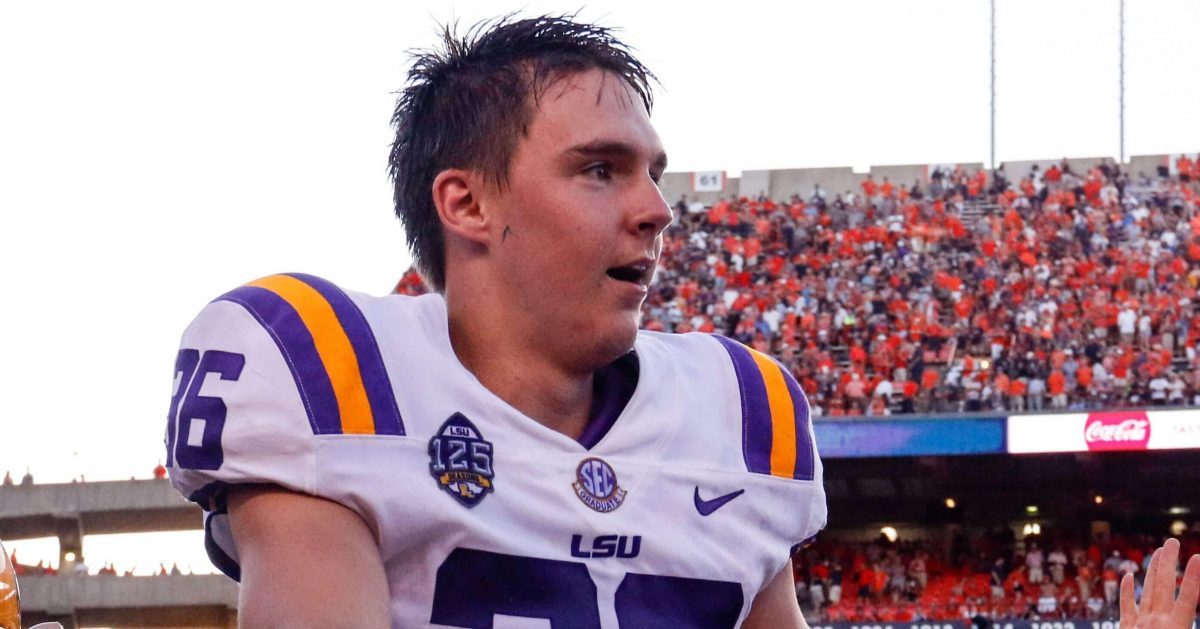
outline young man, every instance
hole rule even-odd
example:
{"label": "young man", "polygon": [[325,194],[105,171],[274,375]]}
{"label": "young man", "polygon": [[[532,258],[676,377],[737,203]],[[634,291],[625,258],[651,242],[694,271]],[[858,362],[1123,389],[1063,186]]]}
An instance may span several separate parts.
{"label": "young man", "polygon": [[547,17],[494,23],[460,38],[447,31],[444,51],[417,56],[394,116],[397,134],[391,157],[396,205],[418,266],[437,295],[371,298],[306,275],[274,275],[237,288],[209,304],[183,335],[167,431],[168,464],[175,487],[206,510],[207,548],[217,566],[241,583],[240,622],[245,626],[334,627],[438,626],[489,627],[502,622],[557,627],[804,627],[791,582],[790,556],[826,524],[825,495],[805,397],[790,374],[771,359],[719,336],[638,333],[639,315],[672,215],[657,186],[667,158],[649,119],[651,75],[607,29]]}
{"label": "young man", "polygon": [[[649,120],[649,72],[606,30],[553,17],[498,23],[460,39],[446,33],[446,51],[418,56],[396,112],[397,136],[391,160],[397,207],[417,262],[438,295],[371,298],[304,274],[271,276],[235,289],[209,304],[185,332],[177,359],[166,434],[167,464],[174,487],[205,510],[206,547],[216,566],[241,583],[240,626],[305,627],[522,626],[595,627],[805,627],[794,596],[789,556],[825,525],[822,467],[813,443],[806,399],[788,372],[768,358],[717,336],[638,333],[639,312],[672,214],[656,188],[667,159]],[[1179,602],[1169,607],[1165,571],[1153,607],[1127,610],[1139,627],[1177,628],[1188,600],[1194,610],[1200,560],[1192,560]]]}

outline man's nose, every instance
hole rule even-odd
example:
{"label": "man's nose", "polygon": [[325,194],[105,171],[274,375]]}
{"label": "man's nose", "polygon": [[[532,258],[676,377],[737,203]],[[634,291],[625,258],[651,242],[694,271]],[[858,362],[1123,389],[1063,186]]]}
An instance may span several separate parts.
{"label": "man's nose", "polygon": [[670,207],[662,195],[661,190],[648,174],[638,185],[634,218],[638,232],[647,232],[655,236],[672,223],[674,216]]}

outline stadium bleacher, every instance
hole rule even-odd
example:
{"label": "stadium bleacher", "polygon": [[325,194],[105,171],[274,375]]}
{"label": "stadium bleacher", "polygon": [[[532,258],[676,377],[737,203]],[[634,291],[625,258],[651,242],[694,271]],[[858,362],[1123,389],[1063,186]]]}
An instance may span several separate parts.
{"label": "stadium bleacher", "polygon": [[[643,327],[651,330],[720,332],[775,356],[797,376],[818,416],[875,416],[905,413],[1066,410],[1200,404],[1200,371],[1196,370],[1200,319],[1193,317],[1200,276],[1200,203],[1193,159],[1162,157],[1171,164],[1150,173],[1129,173],[1107,159],[1085,169],[1066,160],[1021,172],[934,168],[926,180],[905,184],[865,177],[858,189],[834,195],[817,186],[811,196],[798,192],[785,199],[740,195],[702,204],[682,197],[676,205],[678,221],[668,230],[656,283],[644,307]],[[417,295],[425,290],[418,274],[412,269],[397,283],[396,292]]]}
{"label": "stadium bleacher", "polygon": [[[1022,162],[989,172],[965,166],[925,167],[912,184],[859,175],[856,189],[835,193],[820,180],[782,195],[774,183],[763,183],[776,197],[743,186],[733,194],[693,193],[674,185],[676,221],[666,234],[659,271],[643,312],[643,328],[659,332],[719,332],[772,355],[792,371],[811,401],[814,416],[828,419],[918,414],[949,419],[986,415],[1200,406],[1200,320],[1194,316],[1200,278],[1200,167],[1186,155],[1134,159],[1136,173],[1109,160]],[[1116,460],[1109,477],[1094,453],[1030,461],[1010,456],[955,465],[952,459],[875,459],[885,473],[854,461],[832,461],[826,470],[834,519],[821,542],[797,556],[797,593],[813,626],[843,627],[911,622],[959,626],[1045,621],[1088,622],[1100,629],[1116,618],[1114,580],[1133,565],[1144,573],[1146,554],[1167,533],[1166,513],[1190,513],[1168,479],[1130,484],[1125,471],[1149,464],[1148,453]],[[907,541],[838,542],[839,525],[861,531],[887,520],[932,525],[926,536]],[[1053,505],[1047,530],[1013,536],[1021,501]],[[910,492],[891,479],[929,475],[931,464],[944,478],[971,476],[973,484]],[[970,491],[977,504],[973,516],[953,515],[957,530],[931,502]],[[426,292],[418,272],[410,268],[395,288],[398,294]],[[1200,527],[1182,530],[1186,552],[1200,551]],[[1169,477],[1181,460],[1160,453],[1152,455]],[[950,530],[964,531],[954,547],[930,545]],[[1027,559],[1032,554],[1048,565],[1041,580],[1032,574]],[[1116,519],[1122,531],[1111,535],[1088,528]],[[819,175],[785,171],[778,179],[807,182]],[[1039,467],[1025,482],[1008,476],[1021,466]],[[982,530],[987,521],[998,523],[999,539]],[[887,486],[874,502],[867,488]],[[1104,506],[1098,488],[1113,492]],[[890,456],[868,451],[849,456]]]}

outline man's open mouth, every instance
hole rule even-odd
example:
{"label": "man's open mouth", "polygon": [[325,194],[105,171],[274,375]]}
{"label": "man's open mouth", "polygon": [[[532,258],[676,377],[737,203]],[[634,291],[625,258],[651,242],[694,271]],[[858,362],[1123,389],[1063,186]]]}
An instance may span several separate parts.
{"label": "man's open mouth", "polygon": [[651,272],[651,265],[647,264],[632,264],[608,269],[606,273],[610,277],[617,280],[638,284],[644,286],[649,284]]}

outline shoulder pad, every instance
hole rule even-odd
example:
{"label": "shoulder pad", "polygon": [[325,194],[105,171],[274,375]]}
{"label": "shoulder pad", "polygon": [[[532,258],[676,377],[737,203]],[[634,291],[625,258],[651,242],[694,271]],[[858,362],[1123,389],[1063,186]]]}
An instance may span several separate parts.
{"label": "shoulder pad", "polygon": [[791,374],[772,358],[725,337],[713,335],[726,350],[732,362],[737,379],[742,411],[742,440],[744,461],[750,472],[785,478],[810,481],[815,479],[817,465],[807,399]]}
{"label": "shoulder pad", "polygon": [[392,387],[374,335],[361,311],[346,293],[330,282],[305,274],[279,274],[256,280],[223,295],[214,301],[228,301],[241,305],[265,328],[275,342],[288,365],[300,394],[314,434],[368,434],[405,435],[404,428]]}

